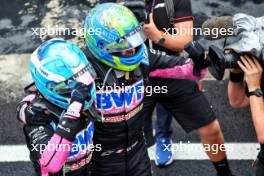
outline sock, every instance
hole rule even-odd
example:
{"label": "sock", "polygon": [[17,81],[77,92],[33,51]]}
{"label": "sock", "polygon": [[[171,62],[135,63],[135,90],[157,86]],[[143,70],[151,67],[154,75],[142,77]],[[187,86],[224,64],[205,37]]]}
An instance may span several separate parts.
{"label": "sock", "polygon": [[224,158],[223,160],[217,162],[213,162],[213,164],[219,176],[232,176],[231,169],[230,171],[229,165],[227,159],[228,158]]}

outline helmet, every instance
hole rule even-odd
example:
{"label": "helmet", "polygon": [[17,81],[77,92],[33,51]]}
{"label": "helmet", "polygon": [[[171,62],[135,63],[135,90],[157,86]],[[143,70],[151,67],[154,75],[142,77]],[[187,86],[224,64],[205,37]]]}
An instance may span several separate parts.
{"label": "helmet", "polygon": [[[105,3],[98,5],[93,9],[92,9],[85,20],[85,40],[87,45],[89,49],[96,58],[105,64],[111,67],[116,69],[125,71],[129,71],[133,70],[138,67],[140,63],[143,59],[146,60],[146,47],[144,43],[147,37],[143,29],[143,25],[140,25],[132,12],[126,7],[116,3]],[[134,55],[126,57],[121,55],[121,51],[132,49],[133,48],[137,49]]]}
{"label": "helmet", "polygon": [[32,77],[35,83],[36,87],[39,91],[48,101],[61,108],[66,109],[69,105],[72,91],[78,82],[78,78],[82,77],[88,80],[93,84],[91,90],[91,98],[89,101],[85,101],[83,110],[87,110],[92,103],[95,97],[95,85],[94,80],[96,75],[94,70],[87,59],[83,52],[76,46],[63,40],[57,39],[52,39],[45,42],[36,49],[32,54],[30,60],[30,66],[29,66]]}

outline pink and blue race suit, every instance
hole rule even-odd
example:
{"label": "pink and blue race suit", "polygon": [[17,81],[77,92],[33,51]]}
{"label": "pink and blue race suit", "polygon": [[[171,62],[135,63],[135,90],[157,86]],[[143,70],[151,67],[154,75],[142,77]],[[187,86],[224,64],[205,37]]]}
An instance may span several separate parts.
{"label": "pink and blue race suit", "polygon": [[[25,122],[23,129],[29,151],[30,151],[30,158],[33,164],[36,174],[36,175],[47,176],[62,176],[66,175],[73,176],[86,176],[90,174],[90,161],[92,156],[92,152],[95,148],[92,140],[94,132],[94,123],[86,121],[87,117],[82,114],[77,113],[77,115],[71,116],[66,112],[62,117],[67,115],[70,118],[80,118],[79,129],[74,136],[76,136],[74,140],[69,140],[56,133],[56,130],[59,122],[59,118],[50,112],[48,108],[43,108],[46,101],[41,97],[36,97],[35,94],[31,94],[23,99],[23,100],[18,107],[17,112],[19,120]],[[73,112],[76,111],[80,111],[81,107],[73,103],[67,110]],[[34,104],[37,100],[38,105]],[[40,103],[44,105],[40,107]]]}

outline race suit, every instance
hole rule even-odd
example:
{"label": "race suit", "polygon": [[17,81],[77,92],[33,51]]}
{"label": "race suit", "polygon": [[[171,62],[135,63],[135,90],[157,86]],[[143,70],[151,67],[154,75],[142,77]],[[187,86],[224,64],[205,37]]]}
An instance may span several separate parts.
{"label": "race suit", "polygon": [[[186,59],[181,57],[169,56],[161,52],[147,49],[146,58],[150,60],[148,65],[142,64],[136,69],[128,73],[115,70],[99,62],[90,54],[88,50],[84,50],[86,55],[97,72],[98,77],[95,81],[97,86],[97,92],[95,105],[98,112],[103,118],[105,122],[95,122],[94,144],[99,144],[102,146],[102,150],[93,153],[91,168],[92,172],[92,176],[151,176],[151,167],[143,132],[143,125],[146,114],[143,112],[145,107],[143,101],[145,96],[150,96],[153,92],[158,89],[164,93],[166,93],[166,88],[155,87],[148,87],[148,78],[149,72],[154,71],[153,73],[156,77],[164,70],[169,71],[164,68],[172,69],[170,70],[175,73],[169,76],[180,78],[177,74],[177,70],[182,73],[189,73],[189,76],[192,77],[192,67],[190,72],[181,70],[181,67],[185,67]],[[152,106],[148,109],[148,113],[154,111]],[[176,104],[171,105],[174,107],[179,106]],[[186,74],[184,77],[189,78]]]}
{"label": "race suit", "polygon": [[[75,139],[67,139],[56,133],[56,131],[59,121],[59,117],[63,110],[52,105],[39,95],[35,95],[39,93],[35,91],[35,94],[31,94],[25,97],[19,104],[17,110],[17,117],[19,120],[24,119],[23,122],[26,123],[23,128],[24,133],[26,140],[27,146],[30,152],[30,158],[33,164],[35,171],[35,175],[50,176],[89,176],[90,168],[90,162],[92,155],[92,151],[94,148],[92,141],[94,131],[94,127],[93,123],[86,121],[84,116],[82,113],[78,126],[79,129]],[[61,117],[66,116],[63,113]],[[34,95],[34,99],[30,98]]]}

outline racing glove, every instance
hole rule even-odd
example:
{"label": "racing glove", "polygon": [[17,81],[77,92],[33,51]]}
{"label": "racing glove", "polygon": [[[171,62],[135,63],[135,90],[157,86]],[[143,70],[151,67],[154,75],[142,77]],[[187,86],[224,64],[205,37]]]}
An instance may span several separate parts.
{"label": "racing glove", "polygon": [[72,91],[71,96],[71,103],[68,108],[65,114],[61,117],[57,128],[55,133],[70,141],[74,141],[75,139],[76,134],[83,128],[80,118],[83,106],[85,100],[89,100],[91,96],[90,95],[90,90],[92,86],[92,84],[88,85],[81,83],[77,83],[75,89]]}
{"label": "racing glove", "polygon": [[[58,145],[69,145],[71,146],[76,137],[77,133],[85,128],[84,118],[79,118],[82,116],[80,115],[85,100],[91,98],[89,93],[91,88],[91,84],[87,85],[82,83],[77,83],[74,90],[72,91],[70,104],[63,116],[61,117],[55,133],[50,140],[47,147],[48,149],[50,144],[51,146]],[[68,156],[69,150],[59,150],[61,149],[53,151],[45,150],[39,159],[39,163],[41,167],[41,171],[42,175],[48,175],[48,173],[56,173],[61,169],[65,162]]]}

